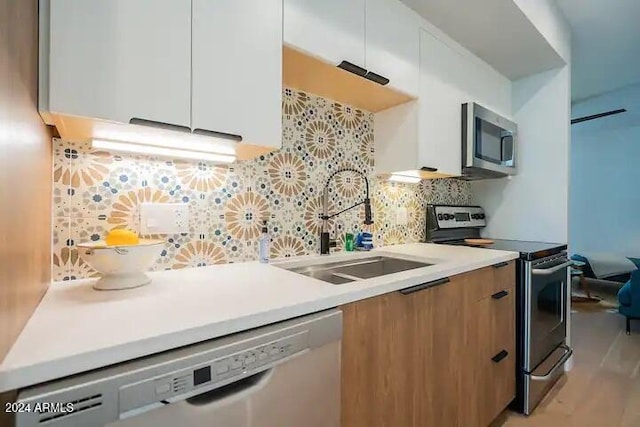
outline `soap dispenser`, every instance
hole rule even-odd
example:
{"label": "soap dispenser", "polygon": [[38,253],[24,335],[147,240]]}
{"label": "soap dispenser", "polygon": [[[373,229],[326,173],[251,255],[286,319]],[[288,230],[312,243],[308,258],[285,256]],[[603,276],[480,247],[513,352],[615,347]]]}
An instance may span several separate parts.
{"label": "soap dispenser", "polygon": [[261,234],[258,240],[259,244],[259,261],[262,263],[268,263],[269,261],[270,249],[271,237],[268,232],[267,224],[267,220],[264,220]]}

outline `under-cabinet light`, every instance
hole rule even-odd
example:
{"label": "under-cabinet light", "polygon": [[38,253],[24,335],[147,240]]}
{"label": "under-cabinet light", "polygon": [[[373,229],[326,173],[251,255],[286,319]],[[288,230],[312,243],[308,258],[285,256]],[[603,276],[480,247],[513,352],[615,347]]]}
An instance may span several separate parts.
{"label": "under-cabinet light", "polygon": [[393,174],[389,176],[389,181],[394,182],[415,184],[420,182],[422,178],[411,176],[401,175],[397,174]]}
{"label": "under-cabinet light", "polygon": [[202,151],[195,151],[187,149],[170,148],[154,145],[114,141],[98,139],[92,139],[92,148],[97,149],[119,152],[123,152],[141,154],[155,155],[163,157],[178,158],[207,161],[221,163],[233,163],[236,159],[235,155],[220,154]]}
{"label": "under-cabinet light", "polygon": [[137,144],[177,149],[228,155],[236,155],[237,142],[223,138],[219,138],[212,136],[206,136],[189,133],[171,132],[143,126],[128,125],[119,127],[111,126],[100,126],[95,129],[93,136],[96,139],[111,141],[119,141]]}

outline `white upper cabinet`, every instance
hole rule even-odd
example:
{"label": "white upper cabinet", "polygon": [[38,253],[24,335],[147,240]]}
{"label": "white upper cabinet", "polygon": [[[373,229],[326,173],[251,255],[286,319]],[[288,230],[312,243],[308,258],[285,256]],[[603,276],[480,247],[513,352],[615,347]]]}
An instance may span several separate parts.
{"label": "white upper cabinet", "polygon": [[48,102],[46,106],[50,112],[129,123],[132,118],[190,128],[191,34],[191,0],[65,0],[41,2],[41,11],[50,7],[48,40],[44,49],[49,51],[45,60],[49,61],[48,93],[42,94]]}
{"label": "white upper cabinet", "polygon": [[461,135],[462,129],[461,106],[466,100],[463,94],[455,88],[434,79],[422,79],[421,84],[421,91],[423,95],[419,101],[418,118],[419,127],[418,136],[418,167],[434,168],[440,174],[457,176],[461,175],[461,146],[462,142]]}
{"label": "white upper cabinet", "polygon": [[195,133],[220,133],[240,136],[245,143],[274,147],[281,147],[282,32],[282,0],[193,0],[193,38],[192,127]]}
{"label": "white upper cabinet", "polygon": [[418,96],[419,86],[420,24],[419,18],[413,11],[397,0],[367,0],[366,7],[366,69],[370,72],[375,73],[389,79],[389,86],[413,96]]}
{"label": "white upper cabinet", "polygon": [[314,56],[318,57],[330,63],[337,65],[344,61],[349,62],[359,67],[365,68],[365,0],[284,0],[284,39],[285,43]]}
{"label": "white upper cabinet", "polygon": [[419,126],[418,139],[418,162],[421,167],[428,167],[436,169],[440,173],[451,175],[461,175],[461,104],[468,101],[456,82],[464,80],[469,69],[464,62],[463,58],[444,43],[427,31],[420,30],[420,94],[418,122]]}

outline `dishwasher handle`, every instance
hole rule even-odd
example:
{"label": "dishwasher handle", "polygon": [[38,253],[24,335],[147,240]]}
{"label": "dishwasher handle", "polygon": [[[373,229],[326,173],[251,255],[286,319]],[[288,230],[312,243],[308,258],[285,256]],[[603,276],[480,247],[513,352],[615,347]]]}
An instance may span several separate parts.
{"label": "dishwasher handle", "polygon": [[223,386],[202,393],[188,398],[187,397],[186,402],[194,406],[203,406],[229,398],[233,396],[237,396],[241,394],[247,395],[260,388],[268,379],[269,374],[272,372],[272,369],[268,369]]}

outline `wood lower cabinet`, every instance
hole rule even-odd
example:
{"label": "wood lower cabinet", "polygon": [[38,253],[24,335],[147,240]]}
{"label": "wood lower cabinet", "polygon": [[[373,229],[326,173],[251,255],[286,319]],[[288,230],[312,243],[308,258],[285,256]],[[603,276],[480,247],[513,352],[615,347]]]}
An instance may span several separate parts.
{"label": "wood lower cabinet", "polygon": [[342,382],[342,425],[353,427],[390,426],[407,426],[414,425],[412,395],[411,390],[414,365],[412,355],[416,348],[413,344],[416,329],[415,314],[419,308],[414,305],[414,300],[396,292],[378,297],[365,300],[342,307],[343,311]]}
{"label": "wood lower cabinet", "polygon": [[[344,326],[342,361],[342,427],[451,426],[471,427],[488,425],[509,403],[515,395],[515,328],[514,299],[515,277],[514,264],[510,264],[499,269],[491,267],[451,277],[448,282],[409,293],[394,292],[343,306]],[[495,284],[496,279],[503,279],[502,285]],[[485,296],[486,289],[497,290]]]}
{"label": "wood lower cabinet", "polygon": [[[464,336],[465,346],[468,350],[462,364],[461,395],[468,402],[460,414],[460,425],[466,427],[485,427],[515,398],[515,271],[513,263],[503,267],[484,269],[471,276],[471,286],[491,284],[492,293],[476,300],[473,294],[465,295],[464,311],[465,325]],[[503,280],[507,273],[512,274],[510,282]]]}

